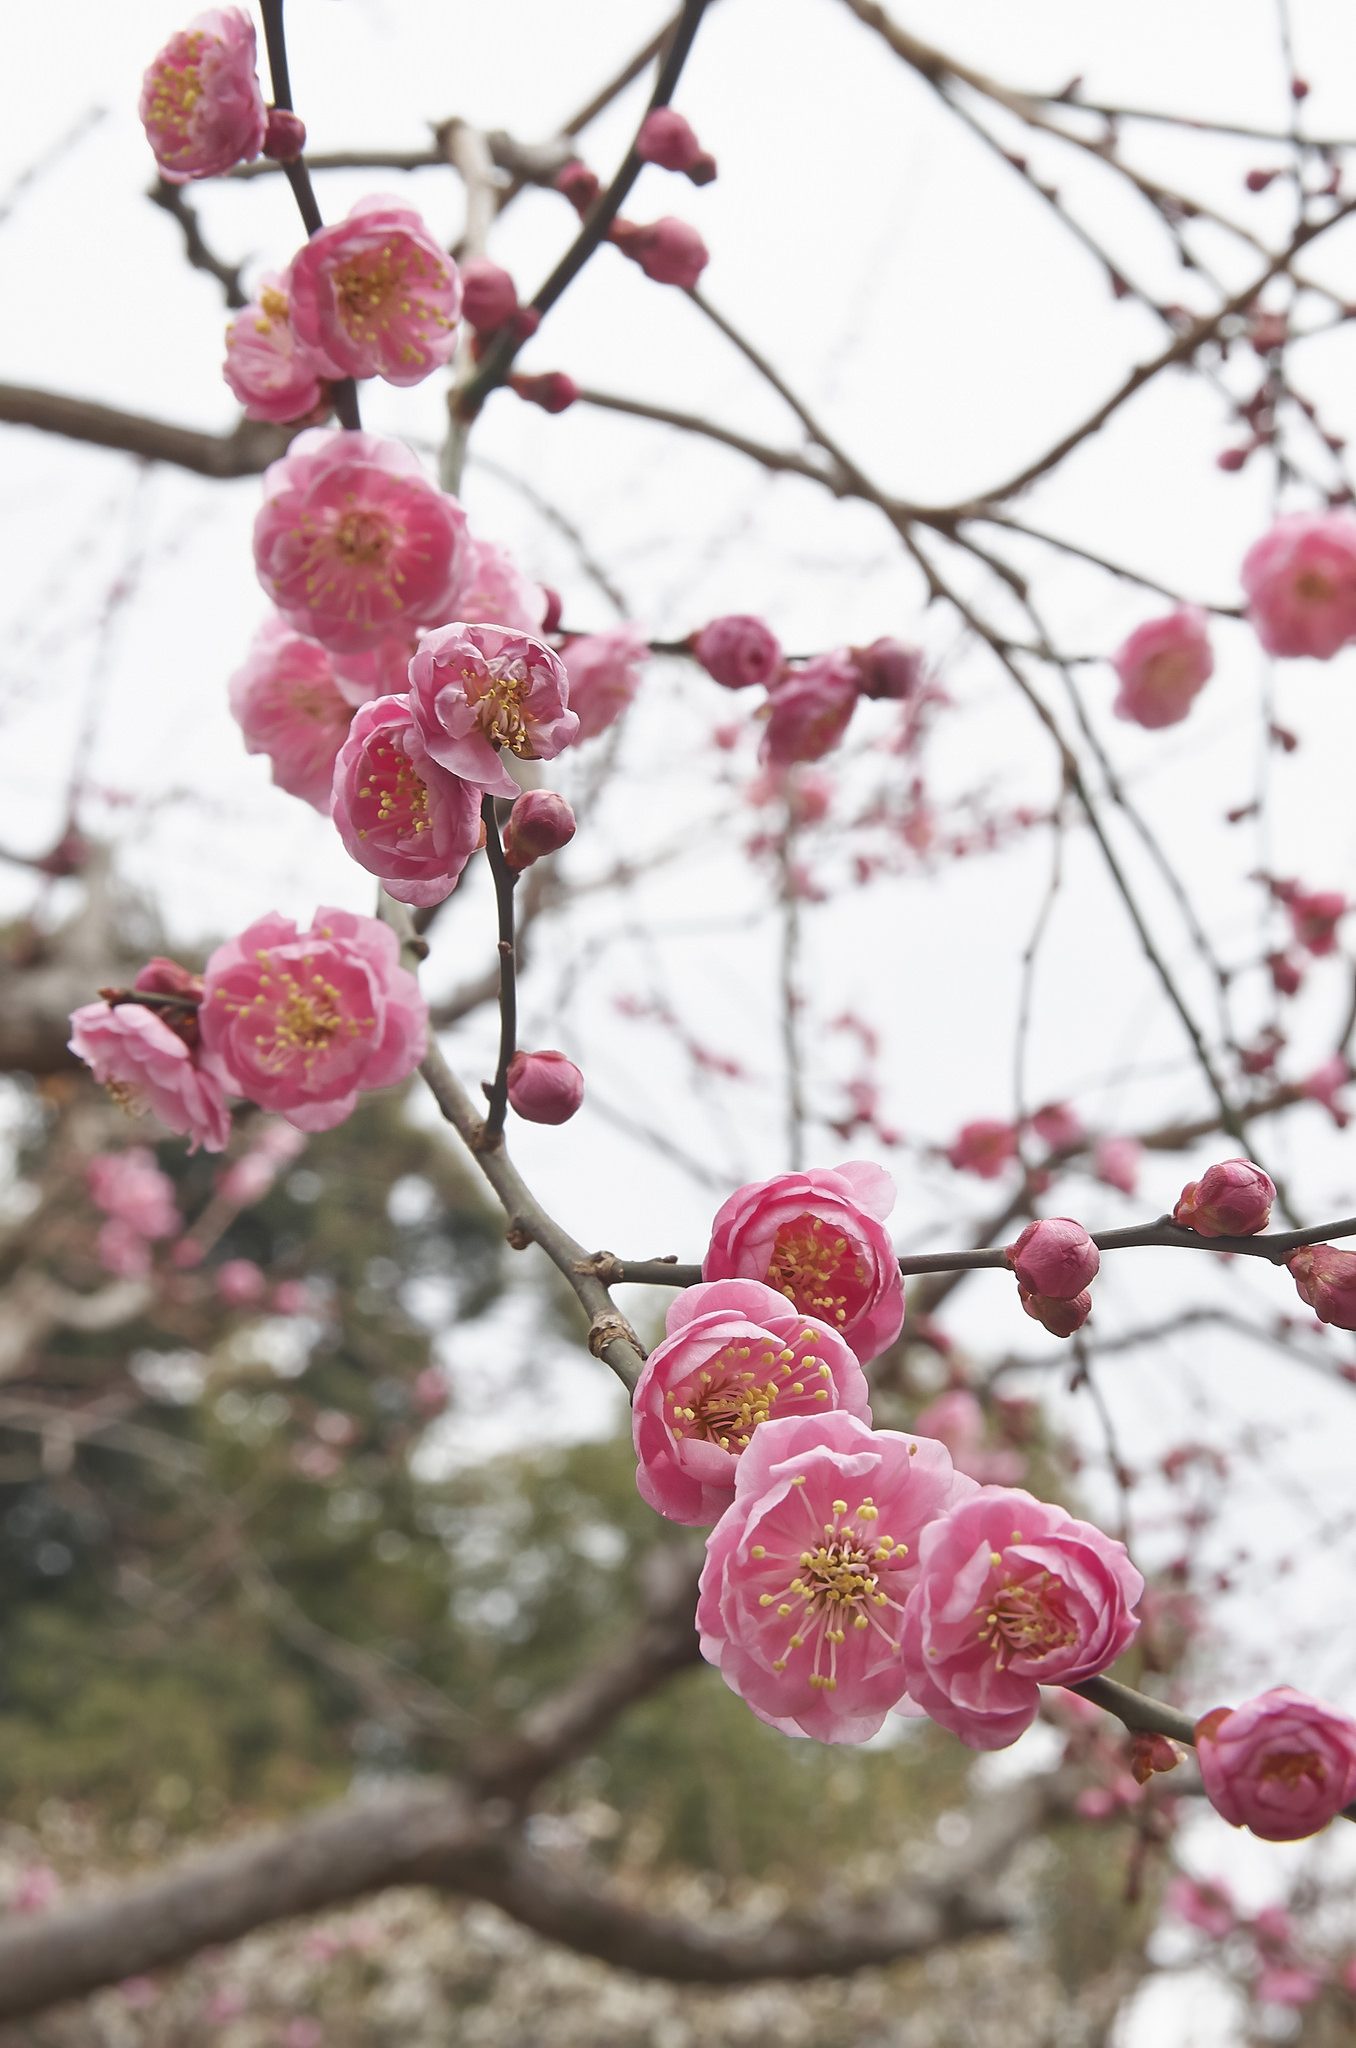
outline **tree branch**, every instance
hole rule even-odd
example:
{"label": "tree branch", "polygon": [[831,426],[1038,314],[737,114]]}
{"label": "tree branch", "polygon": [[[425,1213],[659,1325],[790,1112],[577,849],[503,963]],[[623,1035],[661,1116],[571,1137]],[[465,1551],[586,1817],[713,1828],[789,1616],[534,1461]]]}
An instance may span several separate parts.
{"label": "tree branch", "polygon": [[81,399],[20,385],[0,384],[0,423],[24,426],[135,456],[143,460],[165,462],[201,475],[223,480],[258,474],[282,455],[302,423],[288,428],[243,419],[229,435],[212,434]]}

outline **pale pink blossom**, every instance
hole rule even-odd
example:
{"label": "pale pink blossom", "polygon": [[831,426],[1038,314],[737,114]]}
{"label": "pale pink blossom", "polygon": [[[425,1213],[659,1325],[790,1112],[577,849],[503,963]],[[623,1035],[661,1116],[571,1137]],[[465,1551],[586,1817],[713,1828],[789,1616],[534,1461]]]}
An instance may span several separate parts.
{"label": "pale pink blossom", "polygon": [[633,1440],[638,1461],[637,1486],[646,1503],[673,1522],[707,1527],[716,1521],[734,1499],[736,1464],[757,1431],[773,1418],[844,1410],[870,1423],[868,1387],[857,1357],[835,1330],[789,1306],[784,1296],[753,1280],[723,1280],[683,1289],[668,1310],[665,1339],[650,1354],[633,1396]]}
{"label": "pale pink blossom", "polygon": [[248,16],[238,6],[206,10],[168,40],[144,74],[138,112],[162,175],[172,185],[221,173],[260,154],[266,134],[266,114],[257,75],[255,30]]}
{"label": "pale pink blossom", "polygon": [[242,732],[247,752],[269,757],[274,784],[328,814],[335,760],[349,728],[352,710],[338,684],[330,656],[320,644],[294,631],[284,618],[275,615],[258,630],[244,665],[233,674],[228,686],[230,709]]}
{"label": "pale pink blossom", "polygon": [[639,688],[650,652],[647,637],[635,625],[625,625],[570,640],[561,651],[569,679],[570,704],[579,717],[579,740],[591,739],[610,727],[631,704]]}
{"label": "pale pink blossom", "polygon": [[558,1126],[573,1116],[581,1105],[584,1092],[584,1080],[579,1068],[558,1050],[548,1049],[529,1053],[517,1050],[510,1062],[507,1075],[508,1100],[515,1113],[528,1121]]}
{"label": "pale pink blossom", "polygon": [[1169,1883],[1165,1897],[1166,1909],[1212,1939],[1221,1940],[1232,1932],[1238,1920],[1238,1913],[1231,1893],[1224,1881],[1215,1879],[1197,1880],[1179,1872]]}
{"label": "pale pink blossom", "polygon": [[150,1110],[167,1129],[191,1138],[190,1150],[223,1151],[229,1137],[230,1121],[220,1068],[196,1045],[192,1046],[150,1007],[130,1002],[111,1004],[101,1001],[79,1007],[72,1015],[70,1049],[87,1064],[118,1106],[137,1116]]}
{"label": "pale pink blossom", "polygon": [[115,1218],[145,1240],[155,1241],[175,1234],[182,1228],[182,1219],[176,1201],[173,1181],[157,1166],[153,1152],[147,1147],[137,1146],[115,1153],[92,1155],[85,1168],[86,1183],[91,1199],[108,1217]]}
{"label": "pale pink blossom", "polygon": [[1018,1450],[984,1448],[985,1429],[983,1408],[972,1392],[962,1387],[952,1387],[935,1397],[915,1418],[915,1427],[919,1435],[936,1438],[945,1445],[957,1470],[983,1485],[1013,1485],[1021,1478],[1027,1462]]}
{"label": "pale pink blossom", "polygon": [[1179,723],[1190,711],[1193,701],[1213,673],[1214,661],[1203,613],[1194,607],[1183,607],[1137,628],[1111,658],[1121,683],[1113,708],[1116,716],[1151,730]]}
{"label": "pale pink blossom", "polygon": [[446,605],[450,616],[480,624],[492,624],[535,635],[542,633],[548,602],[545,588],[526,577],[506,551],[489,542],[469,539]]}
{"label": "pale pink blossom", "polygon": [[1140,1626],[1132,1611],[1144,1584],[1121,1544],[1058,1506],[1019,1490],[984,1489],[923,1529],[919,1544],[919,1575],[906,1607],[901,1643],[910,1696],[928,1715],[972,1747],[990,1749],[1008,1746],[1030,1725],[1039,1708],[1041,1683],[1075,1684],[1106,1669],[1130,1643]]}
{"label": "pale pink blossom", "polygon": [[820,759],[841,741],[861,693],[857,668],[845,650],[822,654],[799,666],[787,669],[773,691],[768,720],[761,743],[760,759],[773,766]]}
{"label": "pale pink blossom", "polygon": [[1173,1221],[1206,1237],[1252,1235],[1267,1229],[1276,1192],[1271,1179],[1260,1167],[1245,1159],[1232,1159],[1210,1166],[1198,1181],[1187,1183],[1173,1211]]}
{"label": "pale pink blossom", "polygon": [[1019,1302],[1025,1312],[1040,1323],[1051,1334],[1060,1338],[1069,1338],[1086,1322],[1091,1312],[1092,1304],[1090,1292],[1084,1290],[1071,1297],[1050,1296],[1019,1287]]}
{"label": "pale pink blossom", "polygon": [[1100,1252],[1085,1227],[1070,1218],[1043,1218],[1028,1224],[1014,1243],[1006,1248],[1005,1257],[1018,1279],[1019,1287],[1028,1293],[1067,1300],[1083,1292],[1100,1269]]}
{"label": "pale pink blossom", "polygon": [[439,765],[430,755],[405,697],[385,696],[372,701],[353,714],[352,725],[335,761],[331,816],[350,857],[378,878],[397,901],[423,906],[443,901],[481,840],[481,789]]}
{"label": "pale pink blossom", "polygon": [[1108,1136],[1098,1139],[1093,1150],[1093,1170],[1097,1179],[1130,1197],[1136,1192],[1143,1149],[1138,1140],[1128,1136]]}
{"label": "pale pink blossom", "polygon": [[946,1157],[955,1169],[972,1173],[983,1179],[998,1178],[1017,1155],[1017,1129],[1012,1123],[995,1119],[976,1119],[964,1125],[946,1151]]}
{"label": "pale pink blossom", "polygon": [[1328,1112],[1339,1129],[1344,1129],[1350,1120],[1350,1115],[1340,1096],[1352,1079],[1350,1063],[1344,1054],[1336,1053],[1300,1081],[1301,1092],[1306,1098],[1320,1103]]}
{"label": "pale pink blossom", "polygon": [[223,376],[249,419],[285,424],[301,419],[314,410],[326,396],[321,379],[326,374],[324,364],[300,342],[289,321],[289,279],[273,273],[263,278],[258,298],[239,311],[227,326]]}
{"label": "pale pink blossom", "polygon": [[254,527],[254,560],[261,584],[293,626],[337,654],[357,654],[436,618],[458,571],[464,544],[465,516],[458,502],[426,481],[413,454],[402,444],[359,432],[313,429],[302,433],[264,476],[265,500]]}
{"label": "pale pink blossom", "polygon": [[694,636],[690,644],[694,657],[716,682],[731,690],[757,685],[770,686],[781,671],[784,656],[777,637],[762,619],[751,615],[725,615],[712,620]]}
{"label": "pale pink blossom", "polygon": [[1241,574],[1249,618],[1263,646],[1273,655],[1329,659],[1356,635],[1356,518],[1347,512],[1286,514],[1252,547],[1244,559]]}
{"label": "pale pink blossom", "polygon": [[709,262],[709,251],[699,232],[688,223],[675,217],[667,216],[653,222],[642,224],[618,218],[609,231],[609,239],[653,281],[688,289],[695,287]]}
{"label": "pale pink blossom", "polygon": [[1308,1837],[1327,1825],[1356,1794],[1356,1720],[1288,1686],[1270,1689],[1237,1709],[1218,1708],[1196,1722],[1197,1753],[1206,1796],[1224,1819],[1268,1841],[1287,1841]]}
{"label": "pale pink blossom", "polygon": [[236,1307],[254,1306],[262,1301],[267,1289],[266,1278],[257,1263],[246,1258],[235,1258],[224,1262],[217,1268],[214,1277],[218,1295],[226,1305]]}
{"label": "pale pink blossom", "polygon": [[576,817],[567,800],[554,791],[540,789],[525,792],[516,799],[503,829],[503,850],[508,866],[519,871],[560,850],[575,836]]}
{"label": "pale pink blossom", "polygon": [[107,1219],[101,1226],[95,1239],[95,1255],[103,1269],[121,1278],[143,1278],[151,1271],[152,1259],[148,1241],[127,1223],[115,1217]]}
{"label": "pale pink blossom", "polygon": [[920,1536],[930,1522],[976,1489],[955,1471],[943,1446],[935,1441],[872,1429],[845,1409],[821,1415],[777,1418],[760,1425],[736,1465],[734,1499],[708,1538],[696,1621],[703,1655],[759,1717],[785,1733],[831,1742],[862,1742],[875,1734],[906,1691],[900,1636],[907,1598],[917,1576]]}
{"label": "pale pink blossom", "polygon": [[785,1296],[800,1311],[836,1328],[864,1364],[876,1357],[897,1338],[904,1317],[904,1292],[898,1262],[883,1221],[895,1204],[896,1186],[886,1171],[867,1162],[848,1161],[838,1167],[783,1174],[739,1188],[718,1210],[701,1272],[705,1281],[738,1278],[758,1280]]}
{"label": "pale pink blossom", "polygon": [[1254,1989],[1254,1994],[1259,2003],[1275,2005],[1290,2009],[1302,2008],[1314,2002],[1324,1988],[1325,1979],[1319,1971],[1301,1964],[1266,1964],[1259,1974]]}
{"label": "pale pink blossom", "polygon": [[1030,1119],[1031,1129],[1051,1151],[1069,1150],[1081,1144],[1085,1136],[1084,1126],[1076,1112],[1066,1103],[1051,1103],[1035,1112]]}
{"label": "pale pink blossom", "polygon": [[452,623],[424,636],[409,666],[409,706],[426,752],[436,764],[489,793],[516,798],[520,788],[502,762],[501,751],[528,760],[553,758],[574,741],[580,722],[569,707],[570,684],[559,656],[532,635],[491,624]]}
{"label": "pale pink blossom", "polygon": [[461,284],[456,267],[415,211],[389,195],[368,195],[358,201],[343,222],[316,231],[294,257],[291,272],[291,321],[298,338],[336,376],[363,378],[378,375],[398,387],[417,384],[448,360],[454,351],[461,308]]}
{"label": "pale pink blossom", "polygon": [[1329,1245],[1318,1244],[1297,1249],[1286,1261],[1301,1297],[1323,1323],[1346,1330],[1356,1330],[1356,1253],[1337,1249]]}
{"label": "pale pink blossom", "polygon": [[204,1045],[220,1062],[237,1092],[306,1131],[331,1129],[351,1115],[360,1091],[386,1087],[408,1077],[425,1053],[428,1013],[414,977],[399,964],[399,943],[389,926],[376,919],[322,906],[311,930],[301,931],[290,921],[272,912],[215,950],[207,962],[201,1024]]}

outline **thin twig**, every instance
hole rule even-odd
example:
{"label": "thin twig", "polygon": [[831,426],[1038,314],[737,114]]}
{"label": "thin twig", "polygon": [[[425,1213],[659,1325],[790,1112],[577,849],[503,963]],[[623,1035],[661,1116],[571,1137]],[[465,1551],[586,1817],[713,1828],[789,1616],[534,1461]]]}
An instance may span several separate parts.
{"label": "thin twig", "polygon": [[494,796],[486,795],[481,806],[486,839],[486,852],[494,884],[498,921],[500,1043],[495,1076],[489,1091],[487,1111],[479,1142],[485,1150],[500,1145],[507,1111],[508,1070],[516,1049],[517,1021],[516,988],[517,965],[514,928],[515,892],[519,874],[506,861],[501,840]]}

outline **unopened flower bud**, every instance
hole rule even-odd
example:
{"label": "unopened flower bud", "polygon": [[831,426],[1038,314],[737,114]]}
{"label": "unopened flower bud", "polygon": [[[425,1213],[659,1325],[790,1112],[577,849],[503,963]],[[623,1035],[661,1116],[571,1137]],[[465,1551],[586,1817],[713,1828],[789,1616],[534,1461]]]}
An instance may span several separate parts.
{"label": "unopened flower bud", "polygon": [[267,1285],[263,1272],[255,1262],[245,1258],[236,1258],[224,1262],[217,1270],[215,1277],[217,1291],[222,1301],[231,1306],[250,1306],[262,1301]]}
{"label": "unopened flower bud", "polygon": [[779,641],[765,622],[753,615],[726,615],[711,621],[691,638],[691,653],[715,680],[725,688],[737,689],[754,685],[769,686],[780,672],[784,659]]}
{"label": "unopened flower bud", "polygon": [[1084,1291],[1100,1269],[1100,1251],[1084,1227],[1068,1217],[1036,1220],[1025,1228],[1014,1243],[1006,1248],[1005,1257],[1016,1275],[1023,1294],[1069,1302]]}
{"label": "unopened flower bud", "polygon": [[1320,1244],[1301,1248],[1286,1261],[1301,1298],[1322,1322],[1338,1328],[1356,1331],[1356,1253],[1342,1251],[1328,1245]]}
{"label": "unopened flower bud", "polygon": [[1296,939],[1308,951],[1316,957],[1322,957],[1333,952],[1337,944],[1337,927],[1348,908],[1346,895],[1332,890],[1308,891],[1296,888],[1289,893],[1286,902]]}
{"label": "unopened flower bud", "polygon": [[274,107],[267,112],[263,151],[264,156],[282,164],[297,162],[305,149],[307,134],[305,124],[295,112],[289,109]]}
{"label": "unopened flower bud", "polygon": [[514,374],[507,381],[518,396],[553,414],[562,412],[575,402],[579,394],[579,387],[566,373],[556,371],[536,374]]}
{"label": "unopened flower bud", "polygon": [[695,286],[709,261],[709,252],[700,234],[687,223],[675,217],[665,217],[646,225],[620,219],[613,224],[609,237],[625,256],[637,263],[647,277],[654,281],[689,289]]}
{"label": "unopened flower bud", "polygon": [[1233,1159],[1210,1166],[1200,1180],[1187,1183],[1175,1207],[1172,1220],[1204,1237],[1253,1235],[1267,1228],[1276,1191],[1270,1178],[1258,1165],[1243,1159]]}
{"label": "unopened flower bud", "polygon": [[564,1123],[577,1111],[583,1098],[584,1084],[582,1073],[565,1055],[555,1050],[543,1050],[532,1053],[516,1052],[508,1069],[508,1100],[515,1112],[528,1121],[553,1125]]}
{"label": "unopened flower bud", "polygon": [[582,217],[587,213],[597,199],[601,188],[599,178],[577,157],[566,163],[557,174],[554,181],[556,189],[566,197]]}
{"label": "unopened flower bud", "polygon": [[1019,1293],[1020,1303],[1025,1312],[1040,1323],[1051,1334],[1061,1338],[1067,1338],[1076,1332],[1088,1318],[1092,1306],[1090,1293],[1085,1290],[1070,1298],[1059,1298],[1038,1294],[1022,1289]]}
{"label": "unopened flower bud", "polygon": [[576,821],[571,807],[564,797],[551,790],[538,789],[526,792],[515,801],[504,828],[503,849],[509,866],[520,871],[542,858],[559,850],[575,835]]}
{"label": "unopened flower bud", "polygon": [[907,700],[915,694],[923,678],[924,662],[922,653],[894,638],[881,637],[866,647],[854,647],[850,651],[858,669],[862,694],[871,699]]}
{"label": "unopened flower bud", "polygon": [[183,996],[187,1001],[200,1002],[203,994],[203,978],[164,956],[154,956],[138,973],[132,986],[141,992]]}
{"label": "unopened flower bud", "polygon": [[513,279],[508,271],[484,257],[470,257],[459,265],[463,291],[462,311],[465,318],[481,333],[493,331],[508,322],[519,310],[518,296]]}
{"label": "unopened flower bud", "polygon": [[1182,1760],[1184,1752],[1177,1744],[1161,1734],[1140,1731],[1133,1736],[1130,1749],[1130,1772],[1139,1785],[1145,1784],[1154,1774],[1174,1770]]}
{"label": "unopened flower bud", "polygon": [[716,174],[715,159],[702,150],[695,133],[686,119],[670,107],[656,107],[647,114],[636,140],[636,154],[641,160],[671,171],[686,174],[697,184],[709,182]]}
{"label": "unopened flower bud", "polygon": [[1273,986],[1277,994],[1288,997],[1297,993],[1302,981],[1302,969],[1290,956],[1280,951],[1267,956],[1266,963],[1270,971]]}

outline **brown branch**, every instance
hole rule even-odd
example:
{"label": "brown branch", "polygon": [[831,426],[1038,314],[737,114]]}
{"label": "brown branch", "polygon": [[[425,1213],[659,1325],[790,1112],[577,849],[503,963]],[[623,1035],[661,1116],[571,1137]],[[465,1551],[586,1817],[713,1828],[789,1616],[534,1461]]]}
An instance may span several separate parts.
{"label": "brown branch", "polygon": [[182,232],[185,256],[190,265],[213,277],[220,283],[227,306],[239,310],[248,303],[241,284],[241,266],[228,264],[214,253],[204,239],[196,211],[188,200],[182,187],[167,182],[162,176],[149,189],[147,195],[153,203],[177,222]]}
{"label": "brown branch", "polygon": [[258,474],[283,453],[300,426],[286,428],[242,419],[229,435],[216,435],[85,400],[21,385],[0,384],[0,423],[24,426],[135,456],[143,460],[163,462],[218,480]]}

